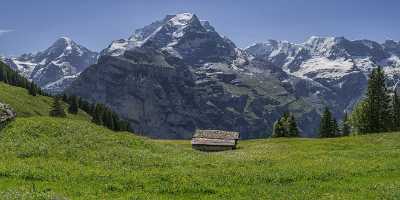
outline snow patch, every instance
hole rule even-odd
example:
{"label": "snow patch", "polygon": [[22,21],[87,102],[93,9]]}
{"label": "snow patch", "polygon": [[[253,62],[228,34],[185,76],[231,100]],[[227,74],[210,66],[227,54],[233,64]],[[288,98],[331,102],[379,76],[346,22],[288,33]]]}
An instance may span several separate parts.
{"label": "snow patch", "polygon": [[317,57],[308,60],[302,63],[300,69],[292,74],[303,78],[320,78],[335,79],[339,79],[351,72],[354,66],[353,62],[349,60],[342,58],[335,60],[331,60],[327,58],[323,57]]}

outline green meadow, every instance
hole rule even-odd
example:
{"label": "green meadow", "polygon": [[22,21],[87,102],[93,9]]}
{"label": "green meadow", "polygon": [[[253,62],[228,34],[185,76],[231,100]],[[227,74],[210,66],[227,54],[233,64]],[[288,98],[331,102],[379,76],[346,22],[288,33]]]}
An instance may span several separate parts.
{"label": "green meadow", "polygon": [[33,97],[28,95],[26,90],[0,84],[0,102],[8,103],[17,111],[18,117],[0,132],[0,199],[46,200],[55,199],[91,200],[98,199],[279,199],[400,199],[400,133],[375,134],[327,139],[312,139],[292,138],[266,139],[239,141],[238,150],[209,153],[196,151],[191,148],[190,141],[184,140],[153,140],[125,132],[115,132],[91,123],[87,114],[82,112],[76,116],[69,115],[65,118],[50,118],[48,114],[52,101],[47,97]]}

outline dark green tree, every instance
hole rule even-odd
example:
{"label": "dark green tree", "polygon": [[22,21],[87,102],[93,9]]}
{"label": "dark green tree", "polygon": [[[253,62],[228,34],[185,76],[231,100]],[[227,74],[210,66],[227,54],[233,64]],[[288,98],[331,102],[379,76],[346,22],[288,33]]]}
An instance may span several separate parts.
{"label": "dark green tree", "polygon": [[332,129],[331,136],[332,137],[339,137],[341,135],[339,126],[336,119],[334,117],[332,120],[331,127],[332,125],[331,131]]}
{"label": "dark green tree", "polygon": [[288,135],[286,136],[291,137],[297,137],[299,136],[299,132],[296,121],[293,115],[290,115],[288,119]]}
{"label": "dark green tree", "polygon": [[384,72],[379,66],[378,68],[373,70],[369,79],[368,84],[367,95],[366,99],[368,107],[367,114],[368,123],[369,127],[368,133],[377,132],[384,132],[390,130],[392,126],[391,116],[390,101],[390,97],[385,81],[386,81],[385,77]]}
{"label": "dark green tree", "polygon": [[53,96],[53,103],[52,108],[49,114],[51,115],[49,116],[58,117],[66,117],[66,112],[65,114],[64,108],[61,102],[61,98],[59,96],[55,96],[54,98]]}
{"label": "dark green tree", "polygon": [[69,99],[67,95],[67,94],[64,93],[62,99],[65,103],[69,103]]}
{"label": "dark green tree", "polygon": [[396,131],[400,131],[400,99],[398,93],[395,91],[392,98],[393,119],[393,130]]}
{"label": "dark green tree", "polygon": [[332,137],[333,130],[332,127],[332,121],[333,123],[332,115],[328,107],[325,107],[324,111],[321,117],[320,123],[319,136],[322,137]]}
{"label": "dark green tree", "polygon": [[349,119],[347,113],[345,113],[344,116],[342,123],[341,130],[342,132],[342,136],[349,136],[351,132],[351,128]]}
{"label": "dark green tree", "polygon": [[4,68],[3,73],[3,80],[2,81],[7,84],[9,83],[8,74],[8,73]]}
{"label": "dark green tree", "polygon": [[272,137],[297,137],[299,136],[299,132],[296,121],[293,115],[289,113],[284,113],[282,117],[274,123],[273,132]]}
{"label": "dark green tree", "polygon": [[37,94],[37,86],[32,82],[31,82],[29,87],[28,90],[29,94],[33,96],[36,96]]}
{"label": "dark green tree", "polygon": [[77,96],[74,95],[70,97],[69,104],[68,112],[72,114],[77,114],[79,109],[79,101]]}
{"label": "dark green tree", "polygon": [[285,135],[286,130],[285,130],[283,122],[282,124],[282,119],[283,118],[279,119],[275,122],[273,126],[273,130],[272,137],[284,137]]}
{"label": "dark green tree", "polygon": [[104,109],[102,105],[100,104],[95,104],[94,109],[92,116],[92,121],[95,123],[99,125],[103,125],[103,121]]}
{"label": "dark green tree", "polygon": [[356,107],[353,112],[351,117],[352,124],[358,134],[374,133],[390,131],[393,127],[393,112],[391,104],[391,98],[388,90],[385,83],[386,79],[383,70],[379,67],[372,71],[369,77],[367,91],[365,99],[360,102]]}

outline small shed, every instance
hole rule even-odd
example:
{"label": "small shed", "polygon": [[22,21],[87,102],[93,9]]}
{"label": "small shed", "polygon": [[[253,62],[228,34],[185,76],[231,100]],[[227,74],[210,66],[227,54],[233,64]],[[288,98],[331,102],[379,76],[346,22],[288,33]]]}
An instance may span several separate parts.
{"label": "small shed", "polygon": [[197,150],[204,151],[218,151],[231,150],[236,149],[237,143],[239,139],[239,132],[226,131],[218,130],[197,130],[193,136],[191,143],[192,143],[192,148]]}

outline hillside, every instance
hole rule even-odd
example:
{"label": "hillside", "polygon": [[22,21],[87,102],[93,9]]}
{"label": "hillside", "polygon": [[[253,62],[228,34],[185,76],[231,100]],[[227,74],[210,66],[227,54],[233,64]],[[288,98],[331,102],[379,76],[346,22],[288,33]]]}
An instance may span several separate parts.
{"label": "hillside", "polygon": [[[50,111],[53,100],[49,97],[41,96],[33,96],[29,95],[26,89],[18,87],[11,86],[0,82],[0,102],[8,104],[17,112],[17,116],[20,117],[43,116],[48,116]],[[88,120],[90,116],[81,110],[77,115],[68,115],[69,118],[74,118]],[[67,106],[65,103],[64,107],[66,108]]]}
{"label": "hillside", "polygon": [[85,121],[72,119],[58,119],[46,117],[18,118],[0,133],[0,161],[0,199],[169,199],[378,199],[400,199],[400,134],[396,133],[329,139],[271,139],[240,141],[238,150],[215,153],[205,153],[192,150],[189,141],[184,140],[178,141],[154,140],[143,138],[127,133],[117,133]]}

